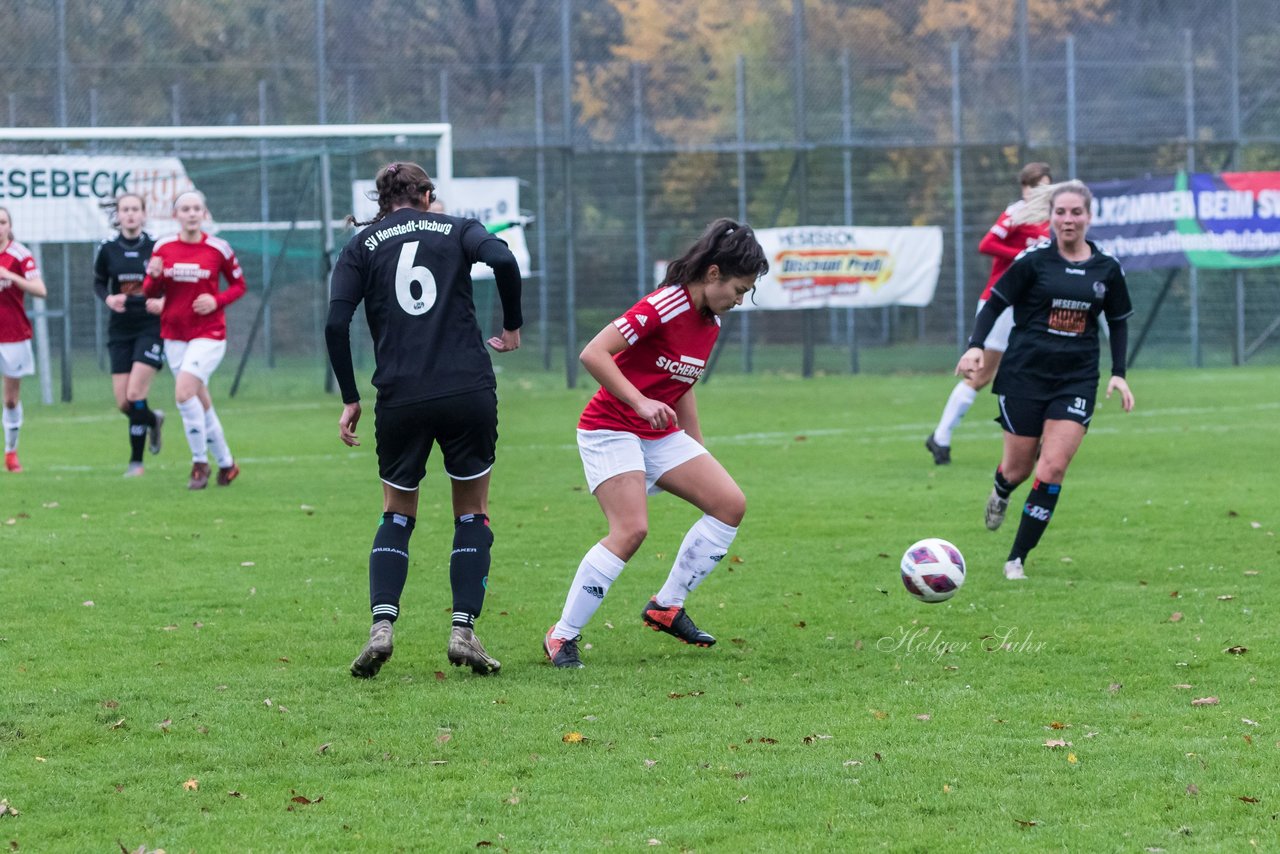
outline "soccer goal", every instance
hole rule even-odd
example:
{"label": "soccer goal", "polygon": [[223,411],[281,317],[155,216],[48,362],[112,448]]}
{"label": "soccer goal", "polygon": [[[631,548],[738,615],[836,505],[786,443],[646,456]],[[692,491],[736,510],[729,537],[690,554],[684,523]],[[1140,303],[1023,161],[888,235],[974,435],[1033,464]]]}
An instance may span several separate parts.
{"label": "soccer goal", "polygon": [[98,242],[113,235],[110,203],[122,192],[138,193],[147,202],[147,232],[157,238],[178,231],[170,210],[175,196],[194,186],[206,195],[212,218],[207,230],[227,240],[236,252],[249,284],[249,295],[228,308],[228,358],[222,374],[231,379],[231,394],[260,368],[314,365],[317,383],[330,384],[323,342],[330,266],[349,232],[343,218],[359,205],[353,194],[389,161],[413,161],[422,164],[440,187],[453,178],[452,130],[448,123],[421,124],[167,127],[0,128],[0,206],[10,210],[15,239],[33,251],[50,295],[31,306],[41,396],[46,403],[54,402],[54,353],[58,353],[60,400],[72,400],[74,367],[105,369],[105,308],[93,293],[93,263]]}

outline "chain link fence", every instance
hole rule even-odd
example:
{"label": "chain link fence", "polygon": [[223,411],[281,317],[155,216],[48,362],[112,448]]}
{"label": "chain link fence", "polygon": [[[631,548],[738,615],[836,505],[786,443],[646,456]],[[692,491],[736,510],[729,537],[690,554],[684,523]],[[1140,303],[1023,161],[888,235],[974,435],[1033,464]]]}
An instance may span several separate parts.
{"label": "chain link fence", "polygon": [[[19,34],[0,55],[1,113],[13,127],[449,122],[454,128],[454,174],[461,176],[514,175],[521,180],[521,206],[538,218],[526,234],[536,270],[527,283],[525,347],[575,383],[577,347],[652,283],[654,263],[675,255],[715,216],[738,216],[758,227],[810,224],[937,225],[946,233],[942,278],[929,307],[762,313],[729,320],[717,370],[939,370],[950,365],[990,267],[976,242],[1017,192],[1016,171],[1029,159],[1051,162],[1056,176],[1101,181],[1175,172],[1280,169],[1280,0],[1187,3],[1170,0],[1010,0],[1008,20],[969,30],[929,24],[922,3],[852,5],[831,0],[709,0],[669,7],[694,17],[686,34],[669,22],[628,21],[610,0],[512,0],[498,4],[322,0],[208,0],[199,4],[153,0],[8,0],[7,30]],[[1136,361],[1144,367],[1280,362],[1280,276],[1264,270],[1200,272],[1196,290],[1164,270],[1131,275],[1139,323],[1151,322]],[[284,358],[324,361],[317,320],[325,312],[327,257],[314,242],[286,247],[261,234],[229,234],[258,294],[275,258],[287,257],[274,282],[289,298],[287,311],[274,311],[256,367]],[[305,158],[237,171],[190,150],[189,170],[225,220],[278,220],[321,215]],[[66,341],[77,354],[101,350],[100,314],[89,288],[93,246],[44,247],[45,279],[73,281]],[[351,177],[371,177],[378,155],[403,156],[391,149],[330,162],[338,216],[346,211]],[[233,357],[256,306],[248,299],[231,318]],[[1195,293],[1197,336],[1189,333]]]}

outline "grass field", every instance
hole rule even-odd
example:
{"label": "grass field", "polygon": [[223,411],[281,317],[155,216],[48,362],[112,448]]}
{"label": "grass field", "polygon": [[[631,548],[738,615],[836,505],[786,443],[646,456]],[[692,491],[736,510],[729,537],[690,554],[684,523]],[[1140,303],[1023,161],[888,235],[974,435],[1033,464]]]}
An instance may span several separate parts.
{"label": "grass field", "polygon": [[[241,399],[225,400],[227,377],[214,381],[221,417],[244,472],[231,488],[186,492],[187,458],[176,420],[144,479],[125,481],[126,421],[110,409],[105,378],[78,377],[76,404],[43,408],[32,386],[22,441],[23,475],[0,474],[0,798],[19,814],[0,814],[0,848],[16,851],[540,850],[647,849],[718,851],[1274,850],[1280,842],[1280,649],[1277,473],[1280,369],[1268,368],[1134,373],[1137,412],[1106,403],[1068,476],[1055,519],[1019,584],[999,574],[1015,525],[990,534],[980,520],[1000,442],[986,394],[956,436],[952,466],[936,468],[921,445],[953,381],[949,376],[718,376],[698,391],[707,443],[744,487],[750,507],[730,559],[692,596],[688,609],[721,643],[702,651],[644,629],[638,617],[696,512],[668,496],[653,501],[650,537],[588,627],[582,672],[550,669],[539,647],[582,554],[603,532],[602,517],[583,486],[572,430],[589,390],[566,391],[559,375],[503,372],[499,459],[493,486],[494,567],[478,633],[504,666],[499,677],[482,678],[447,666],[449,509],[437,460],[429,466],[394,657],[374,681],[353,681],[346,669],[368,631],[367,554],[380,508],[370,410],[359,450],[336,440],[337,403],[291,381],[250,383]],[[905,546],[924,535],[952,539],[969,559],[969,582],[949,603],[924,606],[903,592],[896,567]],[[172,410],[165,377],[152,402]]]}

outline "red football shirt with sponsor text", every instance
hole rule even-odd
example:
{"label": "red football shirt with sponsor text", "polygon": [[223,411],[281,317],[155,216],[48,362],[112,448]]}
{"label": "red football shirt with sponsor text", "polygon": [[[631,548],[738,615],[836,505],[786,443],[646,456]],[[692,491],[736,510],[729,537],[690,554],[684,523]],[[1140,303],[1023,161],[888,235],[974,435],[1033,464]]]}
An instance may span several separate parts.
{"label": "red football shirt with sponsor text", "polygon": [[1012,216],[1026,203],[1019,199],[1007,208],[980,241],[979,251],[993,258],[991,274],[980,299],[985,300],[990,298],[991,289],[1021,252],[1050,236],[1049,221],[1017,225],[1011,223]]}
{"label": "red football shirt with sponsor text", "polygon": [[[687,289],[682,285],[663,286],[642,299],[613,322],[629,345],[613,357],[614,361],[627,379],[645,396],[673,407],[702,374],[720,331],[719,317],[709,317],[693,306]],[[670,425],[664,430],[655,430],[628,405],[602,387],[589,402],[580,419],[578,427],[584,430],[613,430],[629,432],[645,439],[656,439],[678,431],[678,426]]]}
{"label": "red football shirt with sponsor text", "polygon": [[[246,282],[233,250],[226,241],[202,232],[199,242],[185,243],[176,235],[159,240],[154,245],[152,257],[161,257],[164,268],[160,278],[146,277],[142,287],[147,297],[165,297],[165,303],[161,318],[161,337],[166,340],[189,341],[198,338],[225,340],[226,330],[224,308],[246,293]],[[198,295],[207,293],[214,295],[218,308],[206,315],[197,315],[191,306]],[[226,290],[219,291],[220,275],[229,282]]]}
{"label": "red football shirt with sponsor text", "polygon": [[[25,292],[15,284],[6,279],[0,282],[0,343],[16,343],[32,338],[33,333],[31,324],[25,310]],[[16,241],[11,240],[8,245],[0,254],[0,266],[24,278],[40,275],[34,256],[26,247]]]}

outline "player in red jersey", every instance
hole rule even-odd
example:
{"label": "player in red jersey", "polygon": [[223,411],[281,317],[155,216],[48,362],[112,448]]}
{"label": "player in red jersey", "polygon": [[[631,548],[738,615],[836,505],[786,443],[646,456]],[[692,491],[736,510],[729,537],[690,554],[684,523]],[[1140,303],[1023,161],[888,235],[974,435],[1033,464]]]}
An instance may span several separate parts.
{"label": "player in red jersey", "polygon": [[712,223],[684,255],[669,266],[662,285],[606,327],[581,351],[581,363],[602,386],[583,412],[578,427],[578,443],[588,483],[608,522],[608,534],[587,552],[575,575],[560,619],[544,636],[544,650],[555,667],[582,668],[578,648],[581,632],[624,567],[643,542],[648,531],[647,495],[667,491],[687,501],[705,513],[686,534],[665,584],[642,610],[642,621],[689,644],[710,647],[716,638],[697,628],[684,609],[685,599],[726,555],[745,512],[745,495],[727,472],[703,447],[693,386],[702,374],[720,331],[720,316],[738,305],[769,266],[751,227],[723,218]]}
{"label": "player in red jersey", "polygon": [[[161,336],[164,341],[165,357],[175,377],[175,398],[192,454],[193,465],[187,488],[194,490],[206,488],[210,472],[208,455],[211,448],[218,464],[217,484],[226,487],[240,472],[228,447],[208,390],[208,381],[227,351],[224,309],[246,292],[246,283],[233,250],[227,242],[204,232],[200,227],[209,216],[205,199],[201,192],[192,189],[177,196],[172,209],[181,229],[179,234],[155,242],[142,289],[148,298],[165,297],[161,320]],[[219,291],[220,277],[227,279],[228,288]]]}
{"label": "player in red jersey", "polygon": [[[1047,207],[1042,221],[1018,222],[1018,216],[1035,188],[1052,183],[1050,166],[1042,162],[1032,162],[1023,167],[1019,174],[1022,197],[1007,208],[981,240],[978,251],[993,258],[991,273],[977,306],[979,312],[990,297],[991,289],[1020,253],[1050,237]],[[950,395],[935,431],[926,439],[925,446],[932,453],[935,465],[949,464],[952,432],[960,423],[981,389],[991,382],[997,371],[1013,325],[1013,312],[1007,309],[1000,317],[985,343],[983,368],[957,383]]]}
{"label": "player in red jersey", "polygon": [[19,395],[21,378],[34,373],[34,360],[31,342],[33,331],[25,310],[24,301],[27,294],[41,298],[45,297],[47,292],[34,257],[26,247],[14,240],[11,214],[6,208],[0,207],[0,373],[3,377],[3,426],[6,469],[11,472],[23,471],[17,453],[19,434],[23,419],[23,411]]}

